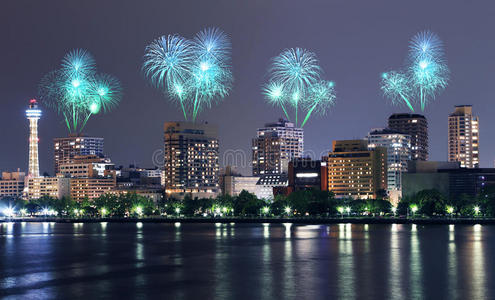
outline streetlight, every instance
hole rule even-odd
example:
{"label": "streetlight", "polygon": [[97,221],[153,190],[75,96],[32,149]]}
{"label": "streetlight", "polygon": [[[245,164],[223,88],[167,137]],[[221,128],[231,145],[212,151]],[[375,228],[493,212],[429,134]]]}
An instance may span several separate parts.
{"label": "streetlight", "polygon": [[475,215],[478,216],[480,212],[480,207],[478,206],[474,206],[473,210],[474,210]]}
{"label": "streetlight", "polygon": [[4,209],[3,212],[4,215],[9,218],[13,217],[14,213],[14,209],[12,207],[8,207]]}
{"label": "streetlight", "polygon": [[23,217],[24,216],[27,214],[27,209],[23,208],[24,209],[20,209],[20,213]]}
{"label": "streetlight", "polygon": [[101,211],[101,216],[104,217],[107,213],[107,212],[106,208],[102,208]]}
{"label": "streetlight", "polygon": [[337,211],[340,213],[342,218],[343,218],[344,207],[340,206],[338,208],[337,206]]}
{"label": "streetlight", "polygon": [[269,207],[265,206],[262,208],[263,213],[266,215],[267,215],[269,211]]}
{"label": "streetlight", "polygon": [[180,213],[180,209],[181,208],[177,207],[175,209],[176,214],[179,215]]}
{"label": "streetlight", "polygon": [[285,212],[287,213],[288,217],[291,211],[291,209],[288,205],[286,208],[285,206]]}
{"label": "streetlight", "polygon": [[349,217],[350,215],[351,209],[348,205],[345,209],[345,210],[348,215]]}
{"label": "streetlight", "polygon": [[141,206],[137,206],[136,209],[136,213],[140,216],[142,216],[143,212],[143,210]]}
{"label": "streetlight", "polygon": [[418,211],[418,206],[416,204],[412,204],[410,207],[411,211],[412,211],[413,215]]}
{"label": "streetlight", "polygon": [[447,213],[451,215],[451,217],[454,212],[454,207],[450,206],[447,206],[446,209]]}

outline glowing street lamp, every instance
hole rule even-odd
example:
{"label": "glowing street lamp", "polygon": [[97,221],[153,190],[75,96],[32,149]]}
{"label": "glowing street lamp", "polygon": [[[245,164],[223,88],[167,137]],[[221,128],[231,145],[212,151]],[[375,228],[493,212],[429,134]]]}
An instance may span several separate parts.
{"label": "glowing street lamp", "polygon": [[289,216],[290,212],[291,214],[291,209],[288,205],[287,207],[285,207],[284,211],[285,211],[288,216]]}
{"label": "glowing street lamp", "polygon": [[23,216],[27,215],[27,211],[24,207],[23,209],[20,209],[20,214]]}
{"label": "glowing street lamp", "polygon": [[447,213],[451,215],[454,213],[454,207],[451,206],[447,206],[446,209]]}
{"label": "glowing street lamp", "polygon": [[349,217],[351,210],[351,209],[348,205],[345,209],[345,210]]}
{"label": "glowing street lamp", "polygon": [[177,207],[175,209],[176,214],[179,215],[180,213],[180,209],[181,208]]}
{"label": "glowing street lamp", "polygon": [[104,217],[107,213],[107,209],[106,208],[102,208],[101,211],[101,216]]}
{"label": "glowing street lamp", "polygon": [[7,217],[10,218],[14,216],[14,209],[12,207],[8,207],[3,210],[3,214]]}
{"label": "glowing street lamp", "polygon": [[480,207],[478,206],[474,206],[473,210],[474,210],[475,215],[478,216],[480,212]]}
{"label": "glowing street lamp", "polygon": [[392,207],[391,210],[394,215],[395,216],[396,216],[397,208],[398,207]]}
{"label": "glowing street lamp", "polygon": [[269,210],[269,207],[265,206],[262,208],[262,210],[265,215],[268,214]]}
{"label": "glowing street lamp", "polygon": [[143,210],[141,206],[137,206],[136,209],[136,213],[140,216],[142,216],[143,212]]}
{"label": "glowing street lamp", "polygon": [[340,213],[342,218],[343,218],[344,207],[340,206],[338,208],[337,206],[337,211]]}
{"label": "glowing street lamp", "polygon": [[418,206],[416,204],[412,204],[410,207],[411,211],[412,211],[413,215],[418,211]]}

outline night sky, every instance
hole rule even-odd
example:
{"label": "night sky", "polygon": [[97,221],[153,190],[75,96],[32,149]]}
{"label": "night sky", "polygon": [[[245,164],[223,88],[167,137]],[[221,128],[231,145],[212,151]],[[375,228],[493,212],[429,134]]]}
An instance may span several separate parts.
{"label": "night sky", "polygon": [[[447,160],[447,117],[457,104],[472,104],[474,112],[480,117],[480,147],[481,167],[492,167],[495,156],[495,105],[493,97],[495,78],[495,3],[491,1],[446,0],[440,1],[364,0],[280,1],[260,0],[188,1],[142,1],[130,0],[108,1],[26,1],[14,0],[0,3],[0,147],[0,170],[27,170],[28,140],[28,122],[23,115],[29,99],[37,96],[37,86],[42,76],[57,67],[65,53],[74,48],[85,48],[94,55],[99,71],[113,74],[121,80],[125,93],[120,106],[109,114],[92,117],[85,129],[85,134],[105,137],[105,153],[118,165],[137,164],[144,167],[152,167],[152,153],[162,148],[163,122],[182,119],[180,109],[166,99],[143,79],[140,69],[145,46],[161,35],[175,32],[189,38],[205,27],[218,26],[231,36],[235,84],[232,93],[217,106],[203,112],[199,118],[219,125],[220,148],[223,154],[228,148],[246,151],[249,162],[251,140],[259,126],[281,117],[282,110],[267,105],[261,96],[260,85],[266,81],[266,68],[270,59],[289,47],[304,47],[317,53],[327,79],[335,81],[338,94],[337,103],[332,112],[322,117],[313,117],[305,127],[305,149],[320,153],[329,149],[333,139],[362,138],[373,128],[386,126],[388,116],[395,112],[407,112],[403,108],[391,106],[382,96],[379,87],[380,72],[401,67],[407,53],[408,41],[416,32],[428,29],[437,33],[444,42],[451,75],[450,85],[426,110],[430,128],[430,160]],[[46,108],[40,123],[40,170],[53,174],[53,138],[68,135],[61,118]],[[248,175],[251,167],[245,166],[242,171]]]}

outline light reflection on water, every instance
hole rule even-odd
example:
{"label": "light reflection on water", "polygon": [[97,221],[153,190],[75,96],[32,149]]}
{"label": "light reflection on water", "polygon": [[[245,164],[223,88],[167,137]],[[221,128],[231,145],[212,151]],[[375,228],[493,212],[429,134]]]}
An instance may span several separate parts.
{"label": "light reflection on water", "polygon": [[278,299],[285,298],[396,299],[455,298],[468,299],[486,299],[495,297],[494,288],[491,284],[495,268],[495,226],[439,225],[435,226],[343,224],[328,225],[264,224],[216,224],[90,223],[0,223],[0,298],[6,297],[69,298],[95,298],[109,296],[121,296],[125,298],[139,298],[150,293],[172,299]]}

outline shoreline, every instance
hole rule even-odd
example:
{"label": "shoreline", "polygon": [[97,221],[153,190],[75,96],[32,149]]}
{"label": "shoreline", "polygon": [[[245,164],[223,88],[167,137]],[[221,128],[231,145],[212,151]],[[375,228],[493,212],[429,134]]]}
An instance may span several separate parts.
{"label": "shoreline", "polygon": [[347,223],[354,224],[406,224],[429,225],[442,225],[457,224],[474,225],[478,224],[483,225],[495,225],[495,218],[442,218],[434,219],[412,218],[320,218],[227,218],[51,218],[23,218],[1,219],[0,223],[43,222],[68,223],[98,223],[102,222],[115,223],[136,223],[140,222],[145,223],[215,223],[266,223],[279,224],[286,223],[315,225],[335,224]]}

